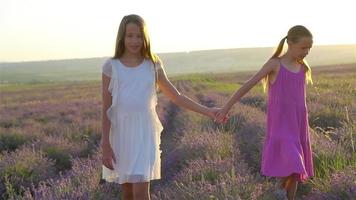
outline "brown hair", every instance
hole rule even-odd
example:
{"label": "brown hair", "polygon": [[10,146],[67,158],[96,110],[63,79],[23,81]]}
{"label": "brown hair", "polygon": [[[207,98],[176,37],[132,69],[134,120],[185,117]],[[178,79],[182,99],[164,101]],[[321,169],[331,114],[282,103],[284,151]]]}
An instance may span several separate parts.
{"label": "brown hair", "polygon": [[[287,36],[284,37],[280,42],[277,48],[271,58],[271,59],[279,57],[283,49],[285,41],[290,41],[294,43],[297,43],[301,37],[312,37],[312,35],[310,31],[305,27],[301,25],[296,25],[289,29]],[[304,60],[300,61],[303,65],[304,66],[307,79],[307,84],[309,81],[312,85],[311,70],[311,69],[307,62]],[[268,87],[268,83],[269,81],[268,79],[268,75],[262,79],[262,82],[265,92]]]}

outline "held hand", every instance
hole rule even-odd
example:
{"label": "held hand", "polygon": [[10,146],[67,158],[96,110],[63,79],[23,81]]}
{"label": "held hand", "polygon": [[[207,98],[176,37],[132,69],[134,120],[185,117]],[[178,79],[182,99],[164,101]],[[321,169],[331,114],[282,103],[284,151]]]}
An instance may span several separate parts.
{"label": "held hand", "polygon": [[213,107],[211,108],[207,108],[209,109],[207,114],[206,115],[212,119],[214,119],[215,121],[216,114],[220,109],[221,108]]}
{"label": "held hand", "polygon": [[222,123],[225,124],[226,124],[230,117],[228,112],[224,117]]}
{"label": "held hand", "polygon": [[219,123],[226,123],[229,117],[228,114],[229,109],[225,106],[217,112],[215,116],[215,121]]}
{"label": "held hand", "polygon": [[114,161],[115,164],[116,162],[116,160],[115,155],[112,149],[110,144],[109,143],[107,144],[102,144],[102,155],[103,153],[102,160],[102,164],[106,167],[112,170],[114,170],[113,163],[112,161]]}

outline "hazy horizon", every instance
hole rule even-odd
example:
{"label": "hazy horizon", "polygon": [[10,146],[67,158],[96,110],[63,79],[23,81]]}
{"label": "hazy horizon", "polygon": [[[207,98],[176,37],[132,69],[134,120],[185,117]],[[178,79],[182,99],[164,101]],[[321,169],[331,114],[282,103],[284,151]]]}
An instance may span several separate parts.
{"label": "hazy horizon", "polygon": [[[242,48],[194,51],[190,52],[168,53],[158,54],[162,60],[168,76],[172,76],[181,74],[202,73],[220,73],[236,71],[236,72],[245,71],[253,71],[257,70],[269,59],[273,52],[274,48],[268,47],[263,48]],[[0,83],[31,82],[75,81],[88,80],[100,80],[100,76],[101,66],[109,56],[103,57],[83,58],[41,61],[20,62],[10,63],[0,63]],[[308,62],[312,67],[331,65],[356,64],[356,45],[328,45],[326,46],[315,46],[307,57]]]}
{"label": "hazy horizon", "polygon": [[[265,48],[274,50],[277,46],[264,46],[260,47],[245,47],[229,48],[209,49],[205,49],[189,51],[166,52],[153,52],[158,55],[163,54],[167,55],[170,54],[182,54],[187,53],[187,54],[195,52],[203,52],[212,51],[227,50],[246,49],[265,49]],[[0,64],[15,63],[22,63],[41,62],[59,61],[68,60],[86,59],[105,58],[113,56],[111,55],[105,55],[107,56],[87,57],[75,57],[59,59],[53,59],[45,60],[47,59],[41,60],[32,60],[14,61],[6,62],[0,61]],[[354,44],[332,44],[314,45],[312,48],[312,52],[315,47],[334,47],[351,46],[355,46],[355,50],[354,53],[356,57],[356,43]],[[308,59],[308,58],[309,57],[305,58]],[[113,51],[112,54],[114,53]]]}

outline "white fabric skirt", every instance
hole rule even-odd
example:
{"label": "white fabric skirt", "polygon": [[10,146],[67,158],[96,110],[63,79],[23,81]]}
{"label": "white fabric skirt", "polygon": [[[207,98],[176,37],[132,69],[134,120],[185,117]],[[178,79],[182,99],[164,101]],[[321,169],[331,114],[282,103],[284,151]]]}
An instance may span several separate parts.
{"label": "white fabric skirt", "polygon": [[149,182],[150,180],[159,179],[161,178],[161,160],[160,139],[160,135],[163,129],[162,125],[156,113],[155,109],[143,112],[124,112],[118,111],[118,113],[109,113],[111,120],[110,143],[116,158],[116,163],[113,162],[114,170],[111,170],[102,165],[102,178],[109,182],[115,182],[120,184],[127,183]]}

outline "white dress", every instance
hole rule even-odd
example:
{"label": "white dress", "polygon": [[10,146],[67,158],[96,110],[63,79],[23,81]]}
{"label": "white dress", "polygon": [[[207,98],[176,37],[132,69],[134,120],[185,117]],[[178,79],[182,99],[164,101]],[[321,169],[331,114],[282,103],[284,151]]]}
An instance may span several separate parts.
{"label": "white dress", "polygon": [[120,184],[127,183],[148,182],[154,179],[160,179],[161,175],[161,164],[160,135],[163,128],[156,112],[157,101],[155,79],[155,72],[153,64],[150,60],[146,59],[137,67],[128,67],[123,64],[117,59],[108,59],[102,67],[102,72],[111,78],[108,90],[112,96],[112,104],[106,113],[111,123],[109,138],[111,146],[115,155],[116,163],[113,162],[114,170],[111,170],[102,165],[102,178],[109,182],[115,182]]}

